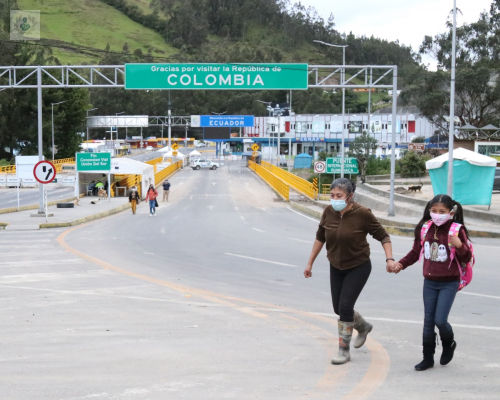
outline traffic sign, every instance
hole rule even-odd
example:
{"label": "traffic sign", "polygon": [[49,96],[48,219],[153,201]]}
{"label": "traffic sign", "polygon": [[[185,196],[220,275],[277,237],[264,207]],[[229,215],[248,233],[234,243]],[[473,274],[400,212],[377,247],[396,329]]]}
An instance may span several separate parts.
{"label": "traffic sign", "polygon": [[319,162],[315,162],[314,167],[314,171],[317,173],[324,173],[326,168],[326,162],[322,161],[317,161]]}
{"label": "traffic sign", "polygon": [[253,157],[257,157],[258,156],[258,152],[256,151],[255,150],[252,154]]}
{"label": "traffic sign", "polygon": [[178,152],[177,151],[173,151],[172,154],[173,156],[177,156]]}
{"label": "traffic sign", "polygon": [[78,172],[87,171],[111,171],[111,153],[76,153],[76,169]]}
{"label": "traffic sign", "polygon": [[173,150],[177,150],[179,146],[178,145],[177,143],[173,143],[175,144],[171,144],[173,145],[171,146]]}
{"label": "traffic sign", "polygon": [[[334,158],[326,158],[326,173],[331,174],[341,174],[341,157],[336,157]],[[347,174],[355,174],[355,175],[359,174],[358,162],[356,158],[344,158],[344,173]]]}
{"label": "traffic sign", "polygon": [[39,162],[34,166],[33,173],[36,180],[42,184],[47,184],[51,182],[55,179],[56,175],[56,169],[54,165],[50,162],[45,160]]}
{"label": "traffic sign", "polygon": [[308,64],[300,64],[296,63],[286,64],[277,63],[267,64],[254,63],[250,64],[228,64],[206,63],[180,64],[174,63],[168,64],[146,63],[138,64],[125,64],[125,89],[132,89],[215,90],[308,90]]}
{"label": "traffic sign", "polygon": [[255,152],[259,150],[259,145],[256,143],[254,143],[251,148],[253,148],[251,149]]}

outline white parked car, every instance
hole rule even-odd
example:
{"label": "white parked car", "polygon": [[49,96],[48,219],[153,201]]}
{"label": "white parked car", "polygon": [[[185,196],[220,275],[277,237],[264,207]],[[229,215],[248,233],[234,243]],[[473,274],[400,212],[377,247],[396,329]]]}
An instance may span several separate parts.
{"label": "white parked car", "polygon": [[147,146],[146,149],[146,151],[153,151],[153,147],[151,146]]}
{"label": "white parked car", "polygon": [[219,167],[219,163],[211,161],[207,159],[198,159],[194,161],[193,161],[191,166],[193,170],[199,170],[202,168],[208,168],[214,170],[215,170]]}
{"label": "white parked car", "polygon": [[196,147],[200,148],[201,147],[207,147],[207,144],[205,143],[200,143],[202,142],[198,143],[197,142]]}

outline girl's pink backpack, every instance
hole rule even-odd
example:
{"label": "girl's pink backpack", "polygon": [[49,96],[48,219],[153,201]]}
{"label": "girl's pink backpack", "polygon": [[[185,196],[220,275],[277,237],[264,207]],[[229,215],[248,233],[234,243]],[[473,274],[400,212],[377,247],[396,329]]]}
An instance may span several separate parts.
{"label": "girl's pink backpack", "polygon": [[[458,290],[459,291],[466,287],[472,280],[473,276],[473,267],[475,264],[475,259],[474,252],[472,244],[468,238],[467,240],[467,244],[470,249],[472,254],[471,258],[468,263],[460,263],[457,258],[457,263],[461,277],[459,285]],[[424,243],[426,235],[430,228],[433,223],[432,220],[425,222],[422,227],[421,232],[421,249],[422,247],[421,256],[424,249]],[[462,225],[454,222],[450,227],[449,234],[448,236],[458,236],[460,229]],[[450,249],[450,267],[455,257],[456,249],[451,243],[447,243]]]}

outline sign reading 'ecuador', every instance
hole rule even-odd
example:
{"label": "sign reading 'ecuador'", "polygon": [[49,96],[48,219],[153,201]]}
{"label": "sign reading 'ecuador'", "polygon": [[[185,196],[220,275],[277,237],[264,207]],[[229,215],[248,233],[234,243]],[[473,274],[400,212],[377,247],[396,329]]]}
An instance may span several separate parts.
{"label": "sign reading 'ecuador'", "polygon": [[230,90],[306,90],[308,86],[308,64],[303,64],[125,64],[125,89],[173,89]]}

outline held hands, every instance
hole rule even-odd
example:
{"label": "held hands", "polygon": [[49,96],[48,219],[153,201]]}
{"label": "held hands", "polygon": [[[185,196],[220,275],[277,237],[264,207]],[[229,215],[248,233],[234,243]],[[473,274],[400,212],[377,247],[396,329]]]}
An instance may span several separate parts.
{"label": "held hands", "polygon": [[462,248],[463,245],[459,237],[455,236],[449,236],[449,242],[450,244],[458,249]]}
{"label": "held hands", "polygon": [[390,260],[387,262],[387,266],[386,268],[387,272],[392,273],[398,274],[403,268],[403,267],[400,263]]}
{"label": "held hands", "polygon": [[305,269],[304,272],[304,274],[305,278],[309,278],[312,277],[312,265],[310,264],[308,264]]}

